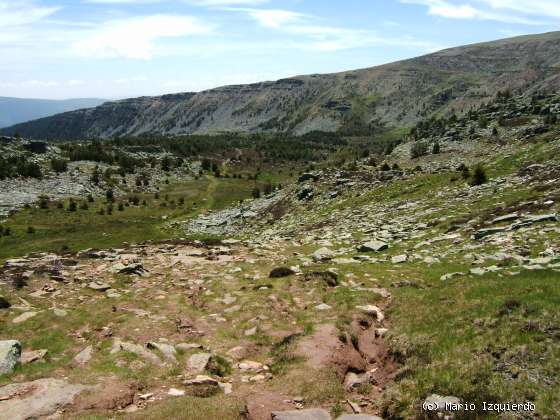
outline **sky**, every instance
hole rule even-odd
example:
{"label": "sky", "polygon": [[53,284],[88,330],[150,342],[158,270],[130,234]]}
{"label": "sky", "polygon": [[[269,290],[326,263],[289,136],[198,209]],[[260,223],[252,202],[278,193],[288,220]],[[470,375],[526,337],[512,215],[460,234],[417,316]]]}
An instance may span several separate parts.
{"label": "sky", "polygon": [[302,74],[334,72],[368,67],[425,54],[449,47],[532,33],[542,33],[560,29],[560,0],[72,0],[0,0],[0,96],[55,99],[89,97],[109,99],[203,90],[219,86],[271,80]]}

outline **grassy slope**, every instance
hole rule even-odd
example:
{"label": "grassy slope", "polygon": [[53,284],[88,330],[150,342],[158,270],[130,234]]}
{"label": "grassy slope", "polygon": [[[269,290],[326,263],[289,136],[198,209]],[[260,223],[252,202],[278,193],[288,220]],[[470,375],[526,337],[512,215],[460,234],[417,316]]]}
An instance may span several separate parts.
{"label": "grassy slope", "polygon": [[[218,178],[208,176],[203,179],[167,185],[162,189],[157,200],[154,194],[137,194],[141,201],[146,199],[147,205],[125,207],[123,212],[117,210],[119,200],[116,201],[112,215],[99,215],[98,211],[107,207],[106,199],[97,198],[95,203],[89,203],[89,209],[72,212],[57,208],[52,202],[49,209],[28,208],[11,217],[3,226],[11,228],[11,236],[0,236],[0,260],[23,255],[30,252],[71,250],[75,251],[87,248],[106,248],[120,246],[124,242],[135,243],[147,240],[159,240],[175,238],[182,234],[178,231],[166,230],[165,225],[171,220],[183,220],[205,211],[222,209],[240,200],[250,198],[256,181],[246,179]],[[256,184],[262,187],[265,178],[279,179],[277,175],[266,175]],[[182,207],[177,203],[182,196],[186,201]],[[26,231],[31,225],[36,233],[30,234]],[[66,201],[65,208],[69,207]]]}

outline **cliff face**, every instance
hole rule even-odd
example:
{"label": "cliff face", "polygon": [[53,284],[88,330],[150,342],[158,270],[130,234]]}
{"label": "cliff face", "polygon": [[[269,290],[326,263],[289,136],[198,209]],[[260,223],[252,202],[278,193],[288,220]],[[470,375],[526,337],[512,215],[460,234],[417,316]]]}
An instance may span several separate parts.
{"label": "cliff face", "polygon": [[26,137],[45,139],[107,138],[117,136],[153,133],[170,135],[183,134],[208,134],[222,132],[288,132],[299,134],[314,130],[334,131],[350,126],[366,126],[380,123],[394,126],[412,123],[426,117],[451,111],[462,112],[489,100],[501,89],[520,89],[528,94],[539,89],[558,89],[560,85],[560,32],[520,37],[450,49],[412,59],[371,68],[334,74],[302,76],[270,82],[222,87],[197,93],[184,93],[154,97],[143,97],[105,103],[97,107],[69,112],[13,126],[0,131],[3,135],[17,132]]}

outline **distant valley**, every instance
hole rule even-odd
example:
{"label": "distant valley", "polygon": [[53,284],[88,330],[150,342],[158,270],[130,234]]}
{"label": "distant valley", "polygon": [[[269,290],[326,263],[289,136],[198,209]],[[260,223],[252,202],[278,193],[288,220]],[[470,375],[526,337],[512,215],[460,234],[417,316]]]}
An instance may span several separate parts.
{"label": "distant valley", "polygon": [[6,97],[0,97],[0,127],[5,127],[24,122],[54,115],[60,113],[85,108],[95,107],[102,104],[106,100],[97,98],[82,98],[62,100],[34,99]]}

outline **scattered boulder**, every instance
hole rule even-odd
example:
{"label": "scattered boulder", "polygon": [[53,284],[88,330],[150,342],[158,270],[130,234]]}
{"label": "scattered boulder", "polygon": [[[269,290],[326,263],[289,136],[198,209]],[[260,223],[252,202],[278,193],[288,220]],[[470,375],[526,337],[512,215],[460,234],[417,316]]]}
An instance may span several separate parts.
{"label": "scattered boulder", "polygon": [[189,370],[194,373],[199,373],[204,371],[207,367],[209,363],[212,356],[210,353],[195,353],[188,359],[187,364]]}
{"label": "scattered boulder", "polygon": [[394,256],[391,258],[391,262],[394,264],[398,264],[406,262],[408,260],[408,256],[404,254],[400,255]]}
{"label": "scattered boulder", "polygon": [[108,290],[112,288],[111,287],[109,284],[102,282],[90,282],[87,287],[93,290],[103,292]]}
{"label": "scattered boulder", "polygon": [[328,261],[335,257],[335,253],[331,250],[325,247],[323,247],[314,252],[312,256],[313,260],[317,262],[321,262]]}
{"label": "scattered boulder", "polygon": [[388,244],[384,242],[375,240],[374,241],[370,241],[358,246],[357,250],[360,252],[379,252],[388,249]]}
{"label": "scattered boulder", "polygon": [[124,342],[119,339],[115,338],[114,341],[113,346],[111,350],[111,354],[118,353],[116,352],[123,351],[133,353],[139,356],[148,361],[157,365],[162,365],[162,362],[158,356],[144,348],[143,346],[134,343]]}
{"label": "scattered boulder", "polygon": [[296,274],[295,271],[288,267],[283,266],[281,267],[277,267],[271,270],[270,274],[269,275],[270,278],[279,278],[286,277],[291,275]]}
{"label": "scattered boulder", "polygon": [[81,351],[74,357],[73,361],[78,365],[82,366],[86,364],[87,364],[92,357],[93,353],[93,346],[89,345]]}
{"label": "scattered boulder", "polygon": [[143,275],[146,271],[141,263],[133,263],[126,265],[120,262],[113,265],[109,270],[109,271],[113,273],[133,275]]}
{"label": "scattered boulder", "polygon": [[175,348],[171,345],[166,343],[156,342],[148,342],[146,346],[150,349],[155,349],[161,352],[165,358],[169,361],[173,363],[177,363],[176,355],[177,353]]}
{"label": "scattered boulder", "polygon": [[8,374],[12,373],[17,364],[20,362],[22,348],[20,342],[16,340],[5,340],[0,342],[0,375]]}
{"label": "scattered boulder", "polygon": [[338,420],[384,420],[380,417],[366,414],[345,414],[335,419]]}
{"label": "scattered boulder", "polygon": [[202,375],[198,375],[193,379],[187,380],[183,383],[187,386],[186,393],[192,396],[204,398],[213,396],[220,392],[220,387],[218,381],[208,376]]}

